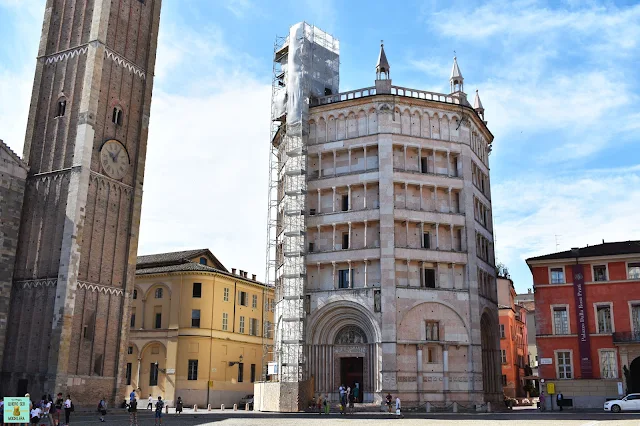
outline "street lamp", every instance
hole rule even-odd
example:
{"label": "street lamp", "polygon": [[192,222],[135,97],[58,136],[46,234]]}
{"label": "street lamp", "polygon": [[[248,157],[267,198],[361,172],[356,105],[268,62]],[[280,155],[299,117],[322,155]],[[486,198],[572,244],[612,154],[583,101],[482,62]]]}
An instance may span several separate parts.
{"label": "street lamp", "polygon": [[242,363],[243,359],[243,357],[241,354],[239,357],[239,361],[229,361],[228,365],[230,366],[228,367],[234,366],[234,365]]}
{"label": "street lamp", "polygon": [[161,372],[166,374],[166,369],[160,368],[158,367],[158,363],[157,361],[154,363],[157,371]]}

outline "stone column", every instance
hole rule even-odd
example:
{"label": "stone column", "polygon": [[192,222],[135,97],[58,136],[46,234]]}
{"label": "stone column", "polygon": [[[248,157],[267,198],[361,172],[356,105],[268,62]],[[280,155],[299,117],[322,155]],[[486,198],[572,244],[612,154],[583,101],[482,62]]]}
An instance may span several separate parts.
{"label": "stone column", "polygon": [[368,287],[368,259],[365,258],[364,261],[364,286],[365,288]]}
{"label": "stone column", "polygon": [[420,237],[421,245],[422,248],[427,248],[424,243],[424,222],[421,222],[421,233]]}
{"label": "stone column", "polygon": [[321,238],[321,226],[319,225],[317,225],[317,235],[315,243],[316,243],[315,251],[321,251],[319,245]]}
{"label": "stone column", "polygon": [[445,393],[445,402],[447,399],[447,394],[449,390],[449,370],[448,349],[448,345],[444,343],[443,348],[443,390]]}
{"label": "stone column", "polygon": [[337,168],[336,170],[337,159],[336,150],[333,150],[333,170],[334,178],[337,174]]}
{"label": "stone column", "polygon": [[364,220],[364,248],[367,248],[367,235],[368,221],[366,220]]}
{"label": "stone column", "polygon": [[335,214],[336,208],[336,188],[334,185],[332,188],[332,212],[334,212]]}
{"label": "stone column", "polygon": [[456,266],[455,262],[452,262],[451,265],[451,280],[452,286],[450,287],[456,289],[455,280],[455,266]]}
{"label": "stone column", "polygon": [[319,158],[318,162],[318,177],[322,177],[322,154],[323,153],[319,152],[318,157]]}
{"label": "stone column", "polygon": [[367,184],[365,183],[363,184],[364,188],[364,209],[367,209]]}
{"label": "stone column", "polygon": [[335,251],[336,249],[336,223],[332,224],[333,229],[332,240],[332,250]]}
{"label": "stone column", "polygon": [[337,289],[336,272],[336,262],[334,261],[330,262],[332,263],[333,270],[332,274],[333,280],[333,285],[334,289]]}
{"label": "stone column", "polygon": [[434,190],[433,188],[434,193],[433,197],[434,203],[434,211],[438,211],[438,200],[437,193],[438,189],[437,185],[434,185]]}
{"label": "stone column", "polygon": [[451,251],[454,251],[454,242],[453,235],[454,237],[453,228],[453,224],[450,224],[450,235],[451,247]]}
{"label": "stone column", "polygon": [[367,161],[367,149],[366,144],[363,148],[364,152],[364,169],[362,170],[368,170]]}
{"label": "stone column", "polygon": [[420,172],[424,173],[424,170],[422,170],[421,151],[422,147],[418,147],[418,168]]}
{"label": "stone column", "polygon": [[439,223],[437,223],[435,224],[436,236],[436,250],[439,250]]}
{"label": "stone column", "polygon": [[435,148],[432,150],[433,154],[433,173],[436,174],[437,174],[436,165],[436,152]]}
{"label": "stone column", "polygon": [[403,162],[404,169],[405,171],[409,170],[407,168],[407,146],[405,143],[404,148],[403,154],[404,158],[404,164]]}
{"label": "stone column", "polygon": [[450,153],[448,149],[447,152],[447,174],[450,178],[451,175],[450,164]]}
{"label": "stone column", "polygon": [[448,194],[449,212],[452,213],[453,213],[452,198],[452,189],[450,186],[448,189]]}
{"label": "stone column", "polygon": [[420,184],[419,189],[420,187],[420,203],[419,208],[422,212],[423,208],[423,184]]}
{"label": "stone column", "polygon": [[352,162],[351,157],[351,148],[349,148],[348,151],[348,157],[349,155],[348,164],[348,168],[350,174],[352,170],[351,169]]}
{"label": "stone column", "polygon": [[137,359],[137,366],[136,381],[136,385],[138,389],[141,389],[140,381],[141,367],[141,362],[142,360],[139,356]]}
{"label": "stone column", "polygon": [[349,288],[353,288],[352,272],[351,261],[352,260],[347,260],[348,266],[348,286]]}
{"label": "stone column", "polygon": [[406,240],[406,247],[409,247],[409,221],[407,220],[405,220],[405,224]]}
{"label": "stone column", "polygon": [[[417,354],[416,358],[417,362],[417,389],[420,393],[423,389],[423,345],[421,344],[416,345],[417,350]],[[419,400],[421,399],[422,395],[419,395]]]}
{"label": "stone column", "polygon": [[350,211],[352,210],[352,206],[351,191],[351,185],[347,185],[348,187],[348,203],[347,210]]}
{"label": "stone column", "polygon": [[407,271],[407,285],[409,288],[410,284],[410,259],[406,259]]}
{"label": "stone column", "polygon": [[352,237],[352,222],[348,222],[348,242],[349,244],[347,248],[343,247],[343,249],[349,249],[353,246]]}

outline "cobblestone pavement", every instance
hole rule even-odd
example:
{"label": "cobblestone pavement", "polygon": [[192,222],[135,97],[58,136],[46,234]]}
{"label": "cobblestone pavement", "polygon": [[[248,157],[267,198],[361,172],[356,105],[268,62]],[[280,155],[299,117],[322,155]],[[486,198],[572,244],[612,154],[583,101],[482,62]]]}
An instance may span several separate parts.
{"label": "cobblestone pavement", "polygon": [[[407,414],[405,418],[399,419],[394,416],[378,413],[358,413],[345,417],[335,413],[328,416],[313,414],[285,414],[225,411],[201,412],[196,413],[186,412],[179,417],[172,413],[163,417],[163,425],[172,426],[203,426],[207,425],[220,426],[297,426],[305,425],[322,426],[336,425],[375,426],[389,424],[407,426],[420,425],[469,426],[518,426],[523,425],[546,426],[550,425],[573,426],[640,426],[640,413],[624,413],[616,414],[600,412],[543,413],[533,410],[504,413],[478,414],[450,414],[428,415],[423,413],[417,414]],[[101,424],[96,415],[75,413],[69,426],[97,425]],[[117,410],[109,413],[104,424],[115,426],[129,426],[129,420],[126,414]],[[154,426],[154,419],[151,413],[142,411],[139,416],[139,426]]]}

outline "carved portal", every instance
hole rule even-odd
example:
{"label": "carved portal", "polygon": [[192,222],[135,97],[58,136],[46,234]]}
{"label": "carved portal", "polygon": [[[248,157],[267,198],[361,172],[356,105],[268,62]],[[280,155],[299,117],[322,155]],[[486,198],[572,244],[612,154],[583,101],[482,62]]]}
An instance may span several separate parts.
{"label": "carved portal", "polygon": [[337,334],[335,339],[334,344],[339,345],[367,344],[367,339],[365,334],[362,329],[356,326],[346,326],[341,329]]}

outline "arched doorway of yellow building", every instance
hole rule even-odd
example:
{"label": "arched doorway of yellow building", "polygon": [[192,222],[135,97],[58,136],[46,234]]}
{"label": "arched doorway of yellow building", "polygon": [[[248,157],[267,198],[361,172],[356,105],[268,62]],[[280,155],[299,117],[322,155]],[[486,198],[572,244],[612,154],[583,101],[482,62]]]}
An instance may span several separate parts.
{"label": "arched doorway of yellow building", "polygon": [[146,401],[150,395],[156,400],[160,396],[166,398],[165,392],[166,390],[166,346],[161,342],[155,340],[144,345],[140,352],[139,392],[140,400],[139,408],[142,409],[146,407]]}

